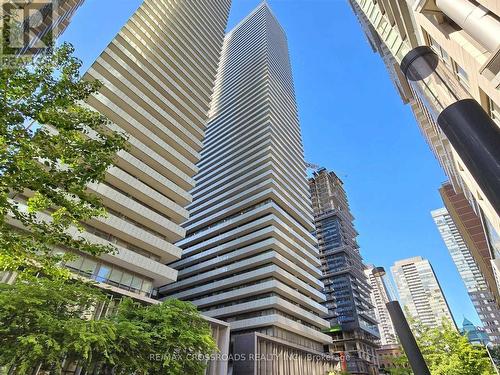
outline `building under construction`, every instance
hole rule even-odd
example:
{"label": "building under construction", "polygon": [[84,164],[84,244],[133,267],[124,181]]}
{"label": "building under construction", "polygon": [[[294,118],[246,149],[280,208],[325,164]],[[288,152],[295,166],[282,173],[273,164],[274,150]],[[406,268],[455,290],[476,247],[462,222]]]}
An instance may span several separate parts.
{"label": "building under construction", "polygon": [[327,319],[331,322],[330,334],[333,338],[333,342],[328,351],[337,354],[346,354],[348,359],[344,364],[350,374],[368,374],[377,373],[377,357],[376,352],[379,335],[372,305],[370,301],[370,287],[363,269],[365,269],[356,240],[357,234],[353,224],[354,218],[350,211],[349,204],[342,180],[334,173],[322,168],[314,172],[313,177],[309,179],[318,242],[322,267],[324,290],[327,300],[325,305],[328,309]]}

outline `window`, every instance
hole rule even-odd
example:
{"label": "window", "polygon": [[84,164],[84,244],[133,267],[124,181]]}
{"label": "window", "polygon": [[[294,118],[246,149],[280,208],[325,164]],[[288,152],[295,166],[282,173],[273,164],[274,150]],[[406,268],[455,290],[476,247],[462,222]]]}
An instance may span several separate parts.
{"label": "window", "polygon": [[495,103],[490,99],[492,98],[488,98],[488,108],[490,117],[491,117],[496,124],[500,126],[500,106]]}
{"label": "window", "polygon": [[118,286],[124,273],[124,272],[121,271],[115,268],[111,271],[111,273],[109,277],[109,283],[112,285]]}
{"label": "window", "polygon": [[111,270],[111,268],[107,266],[103,265],[100,266],[96,279],[97,281],[106,282],[109,277]]}
{"label": "window", "polygon": [[144,281],[142,287],[142,291],[144,292],[140,294],[151,293],[149,292],[153,289],[153,285],[152,282],[145,280]]}
{"label": "window", "polygon": [[133,277],[133,275],[128,273],[124,273],[124,274],[121,280],[121,286],[128,287],[126,288],[130,287]]}
{"label": "window", "polygon": [[66,262],[65,265],[72,270],[86,277],[92,278],[97,281],[106,283],[116,287],[135,292],[145,296],[151,296],[154,292],[152,281],[141,276],[132,274],[121,268],[113,265],[100,263],[96,260],[90,258],[86,258],[82,256],[78,256],[76,259]]}
{"label": "window", "polygon": [[66,262],[66,266],[68,266],[68,267],[76,270],[80,270],[82,265],[83,259],[83,258],[78,256],[76,259],[72,260]]}
{"label": "window", "polygon": [[455,62],[454,64],[455,70],[456,75],[458,79],[464,86],[468,88],[469,86],[469,78],[467,72]]}
{"label": "window", "polygon": [[437,43],[435,39],[431,37],[428,33],[426,33],[428,41],[430,46],[436,53],[441,59],[445,64],[450,65],[451,61],[451,60],[448,54],[442,47],[439,43]]}
{"label": "window", "polygon": [[97,262],[91,259],[89,259],[85,258],[82,265],[80,269],[83,273],[90,275],[94,274],[95,271],[97,267]]}
{"label": "window", "polygon": [[141,290],[142,284],[143,279],[136,276],[134,276],[131,285],[131,290],[135,292],[139,292]]}

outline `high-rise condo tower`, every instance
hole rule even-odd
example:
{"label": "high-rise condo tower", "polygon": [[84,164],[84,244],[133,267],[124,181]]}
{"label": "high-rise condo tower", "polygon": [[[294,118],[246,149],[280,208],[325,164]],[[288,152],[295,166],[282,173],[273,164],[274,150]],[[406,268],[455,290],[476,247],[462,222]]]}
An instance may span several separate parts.
{"label": "high-rise condo tower", "polygon": [[117,292],[151,296],[156,288],[176,280],[177,272],[166,264],[180,258],[181,250],[175,243],[184,237],[185,229],[180,225],[189,217],[185,206],[192,200],[189,192],[193,187],[205,128],[231,0],[170,1],[164,0],[145,0],[89,69],[84,78],[89,80],[97,79],[104,83],[99,92],[88,100],[89,105],[112,120],[110,128],[123,132],[129,137],[127,149],[119,152],[114,166],[108,170],[105,183],[89,186],[101,198],[109,213],[109,217],[93,219],[86,224],[86,237],[93,242],[115,245],[118,250],[115,254],[104,255],[99,259],[84,256],[67,264],[74,270],[102,282],[112,285]]}
{"label": "high-rise condo tower", "polygon": [[386,303],[394,299],[393,298],[389,289],[390,284],[386,281],[386,277],[373,275],[374,267],[370,266],[364,271],[369,281],[371,288],[371,300],[374,307],[375,315],[378,323],[378,327],[380,335],[380,344],[383,346],[398,344],[398,338],[393,324],[386,306]]}
{"label": "high-rise condo tower", "polygon": [[[187,237],[177,244],[184,249],[182,259],[171,264],[178,272],[178,282],[161,288],[160,294],[193,302],[203,314],[230,322],[234,353],[257,353],[268,356],[268,360],[234,362],[234,374],[274,373],[297,374],[301,372],[328,371],[329,363],[311,361],[305,354],[319,354],[332,339],[321,331],[330,326],[322,317],[327,311],[321,304],[325,299],[322,290],[320,265],[316,241],[311,233],[314,229],[312,212],[305,171],[302,143],[286,35],[265,1],[226,35],[207,132],[193,195],[193,203],[189,206],[190,218],[186,225]],[[295,360],[285,354],[298,354]]]}
{"label": "high-rise condo tower", "polygon": [[454,320],[442,290],[431,265],[428,260],[419,256],[398,261],[391,267],[391,271],[395,280],[401,304],[409,315],[424,324],[430,327],[440,327],[443,322],[447,322],[456,328]]}
{"label": "high-rise condo tower", "polygon": [[489,290],[486,281],[481,272],[451,216],[445,207],[431,212],[432,216],[450,254],[466,287],[467,291],[490,340],[495,343],[500,343],[500,312],[491,292]]}
{"label": "high-rise condo tower", "polygon": [[[185,237],[185,230],[182,225],[188,217],[187,205],[192,201],[190,192],[195,183],[193,177],[198,171],[196,164],[199,160],[229,12],[230,0],[144,0],[138,8],[93,64],[84,76],[85,80],[100,80],[103,84],[98,93],[88,98],[88,105],[110,119],[109,129],[125,133],[128,139],[127,147],[116,155],[114,166],[108,170],[103,183],[90,185],[89,189],[100,197],[108,212],[107,217],[99,217],[82,224],[87,231],[78,234],[92,242],[116,247],[116,252],[95,257],[83,253],[66,264],[72,271],[90,279],[95,280],[111,294],[120,297],[124,295],[153,304],[157,288],[177,280],[177,271],[165,264],[181,258],[182,249],[175,243]],[[207,317],[212,324],[219,349],[224,353],[228,348],[228,325]],[[219,361],[210,363],[209,374],[227,374],[227,366]],[[60,4],[80,4],[81,2],[61,0]]]}

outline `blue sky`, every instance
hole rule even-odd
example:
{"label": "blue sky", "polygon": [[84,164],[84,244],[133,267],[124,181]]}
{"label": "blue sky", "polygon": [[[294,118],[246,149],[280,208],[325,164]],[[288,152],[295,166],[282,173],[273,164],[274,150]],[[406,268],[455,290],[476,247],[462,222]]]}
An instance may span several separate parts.
{"label": "blue sky", "polygon": [[[479,321],[465,288],[430,216],[430,211],[443,206],[437,189],[446,178],[419,131],[409,107],[403,105],[390,80],[380,57],[372,51],[346,0],[268,0],[269,4],[287,32],[307,160],[335,171],[344,181],[356,222],[361,250],[366,262],[384,266],[388,270],[395,260],[420,255],[431,261],[457,322],[461,326],[464,315],[478,325]],[[84,70],[93,62],[139,5],[141,0],[86,0],[62,38],[75,44],[76,55],[84,61]],[[261,0],[233,0],[229,24],[230,29],[252,10]]]}

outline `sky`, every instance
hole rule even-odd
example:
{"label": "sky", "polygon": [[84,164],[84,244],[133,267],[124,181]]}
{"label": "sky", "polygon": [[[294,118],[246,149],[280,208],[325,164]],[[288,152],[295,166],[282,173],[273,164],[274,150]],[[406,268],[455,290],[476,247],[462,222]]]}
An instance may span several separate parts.
{"label": "sky", "polygon": [[[287,33],[304,144],[306,161],[334,170],[344,182],[359,235],[358,239],[365,262],[385,267],[388,272],[394,261],[419,255],[430,260],[457,322],[461,327],[464,316],[479,326],[479,320],[457,271],[432,219],[429,211],[444,206],[437,191],[446,178],[422,136],[408,106],[404,106],[391,81],[379,55],[372,51],[359,24],[346,0],[267,0]],[[140,4],[141,0],[86,0],[73,19],[62,39],[75,45],[77,56],[84,62],[82,73],[94,61]],[[233,27],[259,4],[261,0],[233,0],[228,29]]]}

